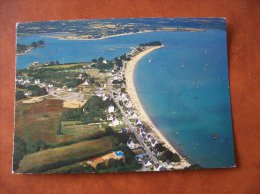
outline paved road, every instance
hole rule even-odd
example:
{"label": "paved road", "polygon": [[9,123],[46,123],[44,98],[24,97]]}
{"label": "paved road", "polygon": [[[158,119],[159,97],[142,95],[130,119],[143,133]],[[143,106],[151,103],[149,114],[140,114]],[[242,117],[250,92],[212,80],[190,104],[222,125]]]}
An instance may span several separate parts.
{"label": "paved road", "polygon": [[118,108],[125,119],[126,122],[128,126],[131,131],[132,132],[133,132],[136,138],[140,143],[144,149],[146,153],[150,156],[150,158],[154,163],[158,163],[158,160],[153,154],[148,147],[144,142],[144,141],[140,136],[137,131],[136,126],[135,128],[129,120],[128,117],[118,102],[119,101],[116,101],[114,97],[113,92],[111,92],[111,96],[115,103],[117,107]]}

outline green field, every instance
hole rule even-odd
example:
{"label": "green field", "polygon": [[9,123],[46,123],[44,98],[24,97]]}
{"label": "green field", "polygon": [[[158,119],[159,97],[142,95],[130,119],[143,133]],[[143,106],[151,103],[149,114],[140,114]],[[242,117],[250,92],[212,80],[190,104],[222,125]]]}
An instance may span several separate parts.
{"label": "green field", "polygon": [[69,64],[55,65],[43,66],[43,68],[50,69],[67,69],[74,68],[78,69],[77,68],[79,69],[86,65],[92,64],[90,63],[71,63],[73,64]]}
{"label": "green field", "polygon": [[[67,86],[67,88],[74,88],[76,92],[80,93],[84,95],[84,100],[87,100],[83,108],[69,108],[64,105],[64,96],[71,94],[65,90],[57,93],[58,98],[56,99],[49,95],[42,98],[41,101],[27,102],[29,98],[23,98],[16,101],[15,136],[13,170],[19,173],[40,173],[61,168],[66,171],[75,170],[79,168],[76,163],[86,159],[102,155],[112,150],[112,144],[118,141],[114,133],[121,127],[126,127],[124,125],[113,128],[109,127],[106,120],[108,106],[114,102],[110,101],[104,101],[100,98],[95,96],[96,87],[102,87],[108,78],[107,74],[102,68],[102,64],[95,63],[98,68],[89,67],[93,62],[85,63],[76,63],[60,64],[55,61],[54,65],[35,65],[28,69],[17,70],[16,74],[24,79],[28,79],[32,82],[28,86],[18,85],[17,90],[26,90],[33,85],[33,80],[39,79],[41,82],[50,83],[55,87],[60,87]],[[86,79],[90,85],[81,85]],[[117,113],[117,117],[120,119],[121,115]],[[77,78],[81,75],[82,79]]]}
{"label": "green field", "polygon": [[103,154],[112,150],[112,146],[115,141],[114,137],[104,137],[99,139],[81,142],[66,146],[59,147],[57,148],[49,149],[26,155],[21,161],[18,168],[17,173],[40,173],[51,169],[58,168],[63,166],[68,165],[93,157]]}

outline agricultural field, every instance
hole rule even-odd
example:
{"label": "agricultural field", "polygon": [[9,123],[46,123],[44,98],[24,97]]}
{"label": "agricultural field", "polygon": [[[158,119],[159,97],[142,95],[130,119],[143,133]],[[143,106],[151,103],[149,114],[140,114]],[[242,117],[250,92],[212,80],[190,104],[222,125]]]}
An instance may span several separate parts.
{"label": "agricultural field", "polygon": [[[48,90],[47,94],[39,94],[27,97],[23,96],[16,100],[16,114],[14,163],[13,168],[15,172],[30,173],[71,172],[97,172],[111,169],[104,164],[96,162],[95,166],[102,166],[94,169],[91,165],[84,164],[84,161],[100,158],[116,159],[113,157],[107,157],[107,154],[113,152],[121,142],[118,132],[126,126],[124,122],[114,127],[110,126],[111,121],[107,120],[108,114],[108,106],[116,104],[110,99],[103,101],[101,97],[96,96],[96,89],[102,87],[104,94],[108,95],[111,88],[106,87],[107,80],[111,77],[102,69],[104,65],[100,62],[61,64],[57,62],[51,62],[51,65],[36,64],[31,66],[30,69],[22,69],[17,71],[17,76],[21,79],[28,80],[31,82],[24,85],[17,85],[17,91],[26,92],[30,88],[39,91],[44,87]],[[133,156],[130,151],[131,163],[123,165],[137,167],[133,160]],[[123,117],[117,109],[113,114],[121,121]],[[114,165],[119,168],[124,163],[116,161]],[[96,67],[92,67],[93,63]],[[48,85],[52,85],[50,89]]]}
{"label": "agricultural field", "polygon": [[58,141],[56,135],[56,131],[57,121],[60,119],[62,111],[64,110],[63,106],[63,101],[61,100],[44,99],[42,101],[34,103],[24,103],[20,101],[16,102],[16,117],[15,134],[24,140],[26,144],[28,149],[33,152],[32,148],[34,143],[38,141],[42,141],[48,144],[56,143]]}
{"label": "agricultural field", "polygon": [[72,164],[79,161],[83,160],[103,154],[112,150],[112,146],[115,141],[114,137],[104,137],[98,139],[76,143],[71,145],[59,147],[57,148],[49,149],[26,155],[21,161],[18,168],[17,172],[31,172],[38,173],[63,166]]}

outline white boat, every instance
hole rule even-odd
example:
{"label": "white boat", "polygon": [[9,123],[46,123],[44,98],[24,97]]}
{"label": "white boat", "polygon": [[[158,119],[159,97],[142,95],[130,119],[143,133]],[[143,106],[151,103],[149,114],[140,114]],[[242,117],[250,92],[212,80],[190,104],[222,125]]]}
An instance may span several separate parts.
{"label": "white boat", "polygon": [[148,62],[151,62],[152,60],[150,58]]}

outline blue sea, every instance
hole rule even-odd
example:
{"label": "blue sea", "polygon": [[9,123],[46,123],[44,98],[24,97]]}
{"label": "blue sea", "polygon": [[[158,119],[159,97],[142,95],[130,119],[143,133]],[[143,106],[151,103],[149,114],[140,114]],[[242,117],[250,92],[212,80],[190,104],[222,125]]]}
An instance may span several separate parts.
{"label": "blue sea", "polygon": [[[52,38],[42,37],[42,35],[38,35],[18,37],[17,42],[21,44],[29,44],[33,41],[43,40],[47,46],[43,48],[38,48],[24,55],[17,56],[17,69],[26,68],[31,62],[38,61],[43,63],[58,59],[59,63],[76,62],[85,62],[101,56],[110,60],[132,50],[132,48],[141,43],[158,40],[164,44],[163,48],[154,51],[140,60],[135,70],[135,84],[140,100],[148,114],[154,123],[162,132],[167,139],[187,158],[194,163],[199,163],[202,167],[211,168],[231,167],[235,165],[231,114],[229,88],[227,56],[226,39],[226,33],[222,30],[208,30],[203,32],[154,32],[115,37],[99,40],[60,40]],[[212,138],[214,133],[217,138]]]}

